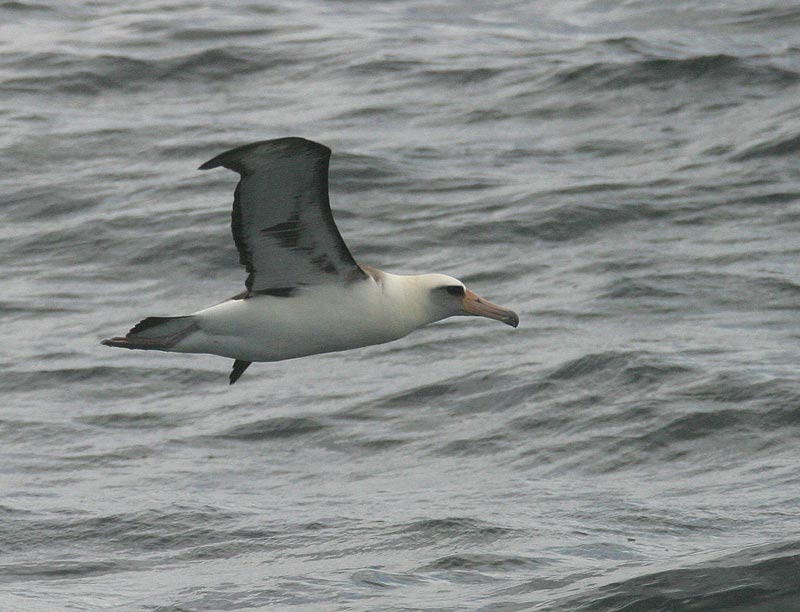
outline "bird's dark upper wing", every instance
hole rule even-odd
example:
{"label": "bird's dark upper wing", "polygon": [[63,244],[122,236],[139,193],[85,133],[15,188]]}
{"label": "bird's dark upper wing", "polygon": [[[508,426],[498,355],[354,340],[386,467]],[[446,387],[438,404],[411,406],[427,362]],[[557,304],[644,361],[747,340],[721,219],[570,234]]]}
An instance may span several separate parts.
{"label": "bird's dark upper wing", "polygon": [[323,145],[297,137],[291,137],[253,143],[226,151],[200,166],[203,170],[222,166],[239,173],[241,178],[235,190],[232,217],[233,236],[240,258],[248,273],[246,284],[248,291],[288,296],[298,286],[331,283],[346,283],[366,276],[351,255],[335,224],[330,208],[328,193],[328,169],[331,150]]}

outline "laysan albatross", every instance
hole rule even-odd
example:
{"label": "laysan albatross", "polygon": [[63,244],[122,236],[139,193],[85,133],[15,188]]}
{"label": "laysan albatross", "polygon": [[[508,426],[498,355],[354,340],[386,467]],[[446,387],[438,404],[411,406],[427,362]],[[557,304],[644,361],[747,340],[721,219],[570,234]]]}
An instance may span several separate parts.
{"label": "laysan albatross", "polygon": [[224,152],[200,166],[201,171],[222,166],[241,175],[233,196],[232,231],[240,259],[248,274],[245,291],[224,302],[185,316],[144,318],[124,336],[102,340],[102,344],[114,347],[187,353],[207,353],[235,359],[229,380],[232,385],[253,361],[276,361],[382,343],[398,339],[425,325],[455,315],[487,316],[517,328],[519,320],[515,313],[479,297],[457,279],[441,274],[395,275],[356,263],[340,234],[331,213],[328,192],[328,169],[331,150],[325,146],[296,136],[252,143]]}

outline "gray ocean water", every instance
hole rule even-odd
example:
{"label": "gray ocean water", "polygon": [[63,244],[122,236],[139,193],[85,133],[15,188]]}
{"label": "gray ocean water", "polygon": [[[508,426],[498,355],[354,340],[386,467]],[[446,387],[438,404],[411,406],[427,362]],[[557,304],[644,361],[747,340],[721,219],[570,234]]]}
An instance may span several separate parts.
{"label": "gray ocean water", "polygon": [[[144,0],[133,2],[28,0],[0,2],[0,247],[2,344],[0,358],[0,612],[259,610],[368,611],[791,612],[800,609],[800,4],[775,0],[722,1],[382,2]],[[99,346],[100,339],[123,332],[144,316],[185,314],[238,293],[245,279],[228,229],[235,174],[195,171],[198,165],[230,146],[293,134],[332,146],[331,197],[336,220],[357,261],[396,273],[441,272],[461,278],[477,292],[520,313],[519,330],[486,320],[450,318],[388,345],[251,367],[235,387],[226,385],[231,361],[213,357],[130,352]]]}

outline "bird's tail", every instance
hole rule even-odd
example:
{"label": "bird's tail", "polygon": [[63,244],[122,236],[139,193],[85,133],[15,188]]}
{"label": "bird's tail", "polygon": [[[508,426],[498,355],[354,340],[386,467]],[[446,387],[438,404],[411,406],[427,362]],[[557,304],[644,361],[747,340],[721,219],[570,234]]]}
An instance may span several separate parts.
{"label": "bird's tail", "polygon": [[104,340],[100,343],[107,346],[131,349],[154,350],[171,351],[181,341],[198,329],[199,329],[192,315],[173,317],[148,317],[141,321],[135,326],[123,337],[115,337]]}

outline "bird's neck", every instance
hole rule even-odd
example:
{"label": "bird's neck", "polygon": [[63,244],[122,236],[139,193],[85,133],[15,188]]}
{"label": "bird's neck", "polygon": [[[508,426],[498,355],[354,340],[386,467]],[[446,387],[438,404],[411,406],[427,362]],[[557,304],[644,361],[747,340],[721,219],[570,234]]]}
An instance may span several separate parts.
{"label": "bird's neck", "polygon": [[447,313],[439,312],[429,300],[430,289],[421,280],[421,276],[407,275],[398,275],[382,272],[378,281],[382,294],[387,314],[391,317],[393,324],[403,328],[406,334],[413,330],[446,317]]}

